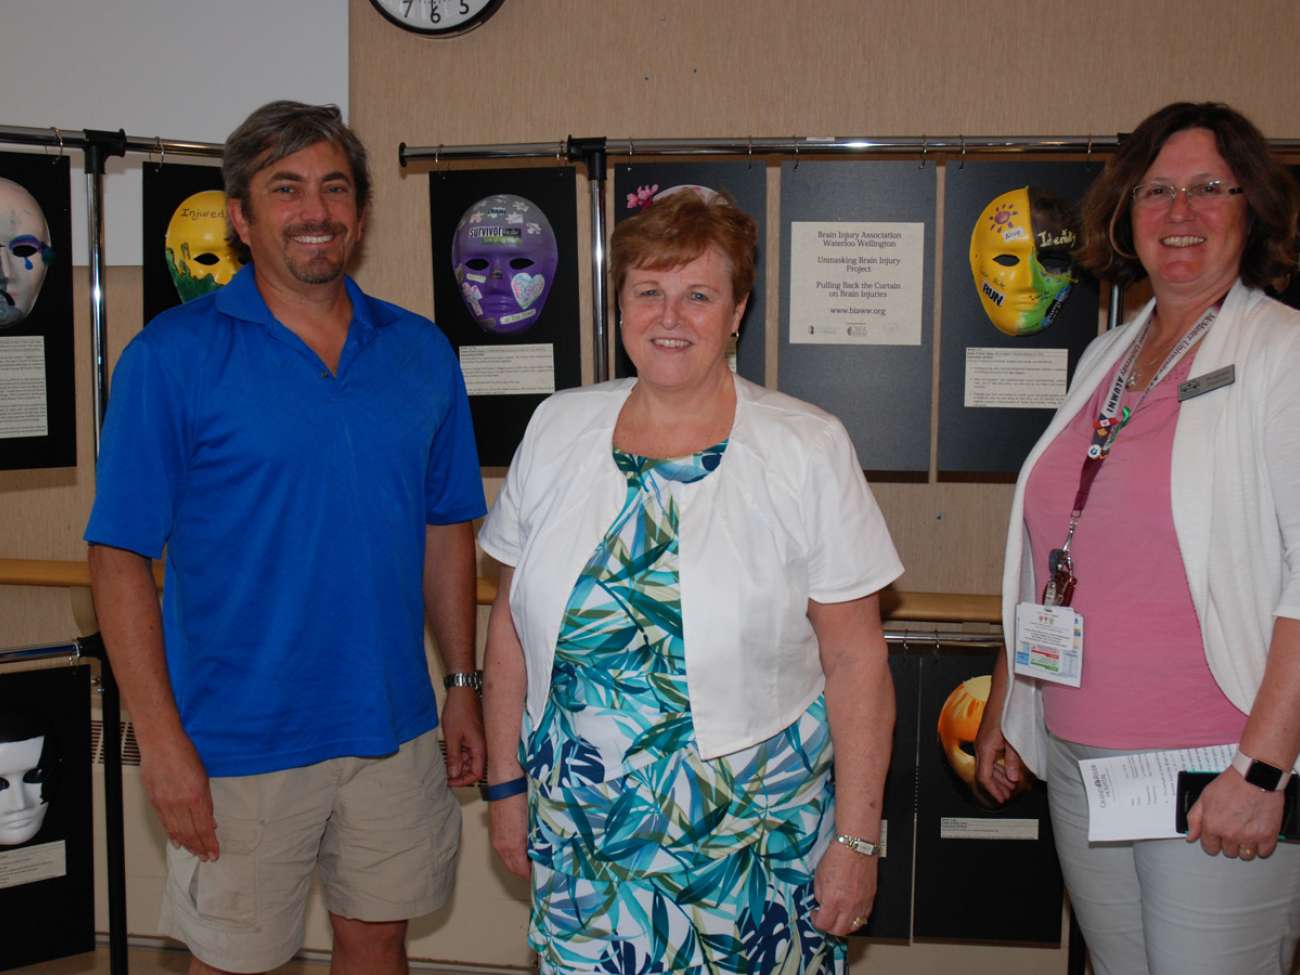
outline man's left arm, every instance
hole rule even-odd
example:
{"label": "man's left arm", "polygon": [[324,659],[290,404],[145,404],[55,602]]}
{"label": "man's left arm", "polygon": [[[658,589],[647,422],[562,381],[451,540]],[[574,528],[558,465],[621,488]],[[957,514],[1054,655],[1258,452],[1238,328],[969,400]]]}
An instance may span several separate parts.
{"label": "man's left arm", "polygon": [[[475,543],[471,522],[461,522],[447,525],[427,525],[423,581],[425,608],[437,649],[446,674],[475,671],[476,595]],[[484,775],[486,748],[479,692],[469,687],[452,687],[447,690],[441,720],[446,748],[447,779],[451,786],[471,785]]]}

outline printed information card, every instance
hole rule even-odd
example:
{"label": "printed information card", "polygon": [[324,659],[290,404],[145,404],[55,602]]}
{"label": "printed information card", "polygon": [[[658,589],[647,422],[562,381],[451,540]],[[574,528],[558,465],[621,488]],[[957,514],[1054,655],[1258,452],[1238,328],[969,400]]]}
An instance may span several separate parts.
{"label": "printed information card", "polygon": [[469,396],[539,394],[548,395],[555,392],[554,350],[550,343],[534,344],[486,345],[462,345],[459,350],[459,360]]}
{"label": "printed information card", "polygon": [[62,877],[67,874],[66,845],[65,841],[55,841],[28,847],[24,847],[0,853],[0,889],[20,886],[48,879]]}
{"label": "printed information card", "polygon": [[1067,388],[1068,349],[1012,349],[989,347],[968,347],[966,351],[965,372],[964,406],[970,408],[1056,409],[1063,402]]}
{"label": "printed information card", "polygon": [[924,273],[924,223],[832,222],[796,221],[791,223],[791,251],[790,342],[796,344],[896,345],[919,346],[922,340],[922,305]]}
{"label": "printed information card", "polygon": [[46,437],[49,433],[47,393],[45,375],[45,338],[41,336],[14,336],[0,339],[0,438]]}

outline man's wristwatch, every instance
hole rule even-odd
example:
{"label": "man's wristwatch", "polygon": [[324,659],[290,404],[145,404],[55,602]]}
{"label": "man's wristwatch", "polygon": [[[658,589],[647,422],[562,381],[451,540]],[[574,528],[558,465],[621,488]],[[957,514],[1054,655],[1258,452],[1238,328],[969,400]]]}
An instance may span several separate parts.
{"label": "man's wristwatch", "polygon": [[869,857],[878,855],[880,851],[879,843],[870,841],[864,838],[846,834],[835,834],[834,841],[847,847],[860,855]]}
{"label": "man's wristwatch", "polygon": [[1281,769],[1262,761],[1251,758],[1238,750],[1232,759],[1231,766],[1238,771],[1247,783],[1268,791],[1280,791],[1284,789],[1291,775],[1291,771]]}
{"label": "man's wristwatch", "polygon": [[449,689],[456,687],[468,687],[481,694],[482,688],[482,670],[475,670],[470,672],[459,672],[447,674],[444,678],[444,688]]}

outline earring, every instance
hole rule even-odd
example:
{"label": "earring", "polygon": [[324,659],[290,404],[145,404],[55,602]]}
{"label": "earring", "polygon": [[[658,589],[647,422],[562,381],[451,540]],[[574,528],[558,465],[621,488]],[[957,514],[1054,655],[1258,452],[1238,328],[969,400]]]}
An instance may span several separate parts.
{"label": "earring", "polygon": [[1120,216],[1120,205],[1117,205],[1108,224],[1107,237],[1114,253],[1120,257],[1129,260],[1133,260],[1137,259],[1135,253],[1128,253],[1121,247],[1116,239],[1115,233],[1118,220]]}

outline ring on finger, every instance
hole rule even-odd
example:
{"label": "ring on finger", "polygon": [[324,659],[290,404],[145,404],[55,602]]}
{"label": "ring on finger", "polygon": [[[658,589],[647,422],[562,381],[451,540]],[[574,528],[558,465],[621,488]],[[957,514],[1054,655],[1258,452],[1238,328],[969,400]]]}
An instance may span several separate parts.
{"label": "ring on finger", "polygon": [[1245,859],[1253,859],[1255,854],[1252,848],[1242,847],[1239,851],[1240,858]]}
{"label": "ring on finger", "polygon": [[858,915],[851,920],[851,925],[853,929],[859,928],[866,923],[867,917]]}

